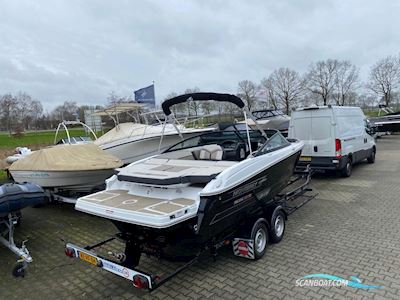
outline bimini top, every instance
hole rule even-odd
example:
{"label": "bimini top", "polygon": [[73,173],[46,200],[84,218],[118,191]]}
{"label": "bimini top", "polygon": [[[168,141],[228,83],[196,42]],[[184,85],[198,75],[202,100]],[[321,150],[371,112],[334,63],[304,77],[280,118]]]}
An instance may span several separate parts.
{"label": "bimini top", "polygon": [[222,102],[230,102],[236,105],[242,109],[245,105],[243,101],[238,97],[234,95],[230,94],[215,93],[203,92],[197,93],[191,93],[178,96],[167,100],[162,103],[162,110],[168,117],[171,113],[170,107],[177,104],[185,102],[191,99],[195,101],[207,101],[212,100]]}

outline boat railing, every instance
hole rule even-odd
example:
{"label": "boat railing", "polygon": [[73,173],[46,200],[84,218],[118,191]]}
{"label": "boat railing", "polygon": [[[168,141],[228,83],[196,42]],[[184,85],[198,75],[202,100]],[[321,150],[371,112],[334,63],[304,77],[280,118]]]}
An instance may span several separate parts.
{"label": "boat railing", "polygon": [[82,122],[78,121],[65,121],[65,120],[58,124],[56,131],[54,140],[54,144],[58,143],[57,142],[57,137],[60,129],[63,128],[64,128],[65,131],[67,136],[68,143],[71,144],[71,138],[70,133],[68,127],[68,125],[80,125],[82,126],[90,132],[93,136],[95,140],[97,140],[97,136],[95,132],[86,124]]}

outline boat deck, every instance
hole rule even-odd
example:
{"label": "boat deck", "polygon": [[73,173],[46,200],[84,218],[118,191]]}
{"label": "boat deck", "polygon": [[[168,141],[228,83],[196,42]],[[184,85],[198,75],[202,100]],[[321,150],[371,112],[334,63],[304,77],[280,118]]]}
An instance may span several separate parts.
{"label": "boat deck", "polygon": [[197,183],[206,184],[216,177],[221,172],[238,163],[231,161],[214,161],[186,159],[166,159],[154,158],[127,167],[120,170],[117,176],[120,181],[129,181],[139,183],[162,185],[167,185],[187,183]]}
{"label": "boat deck", "polygon": [[104,217],[129,223],[140,224],[148,224],[149,220],[153,220],[153,224],[162,227],[167,224],[173,222],[191,217],[197,210],[197,205],[195,201],[191,199],[181,198],[170,200],[134,195],[129,194],[127,190],[107,190],[79,198],[77,202],[76,209],[83,211],[88,212]]}

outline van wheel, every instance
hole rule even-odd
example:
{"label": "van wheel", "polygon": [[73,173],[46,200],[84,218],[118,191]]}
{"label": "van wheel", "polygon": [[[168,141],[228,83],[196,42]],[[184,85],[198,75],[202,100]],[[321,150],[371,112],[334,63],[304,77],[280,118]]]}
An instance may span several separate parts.
{"label": "van wheel", "polygon": [[259,220],[254,224],[251,235],[251,240],[253,241],[254,249],[254,257],[256,260],[259,259],[264,256],[265,253],[267,248],[268,240],[268,231],[264,221]]}
{"label": "van wheel", "polygon": [[270,233],[271,242],[275,243],[279,243],[283,238],[285,229],[285,221],[286,217],[284,213],[280,208],[279,210],[275,211],[271,219],[271,225],[269,233]]}
{"label": "van wheel", "polygon": [[352,160],[349,158],[348,157],[346,163],[344,167],[341,171],[341,176],[344,177],[349,177],[351,176],[352,168]]}
{"label": "van wheel", "polygon": [[375,156],[376,154],[374,149],[373,149],[370,155],[367,159],[367,162],[371,164],[375,162]]}

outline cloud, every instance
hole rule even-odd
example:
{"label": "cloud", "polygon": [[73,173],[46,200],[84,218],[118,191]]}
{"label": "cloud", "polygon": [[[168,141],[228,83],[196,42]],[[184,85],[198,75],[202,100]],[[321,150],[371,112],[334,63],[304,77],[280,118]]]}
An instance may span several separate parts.
{"label": "cloud", "polygon": [[238,80],[249,79],[258,82],[276,68],[286,66],[304,72],[312,61],[329,58],[348,59],[360,67],[363,79],[367,78],[369,67],[379,58],[392,54],[397,54],[400,37],[397,32],[400,22],[396,16],[400,5],[395,1],[316,1],[207,1],[100,1],[88,0],[24,1],[0,0],[1,19],[0,24],[0,93],[24,91],[41,100],[45,106],[50,109],[66,100],[72,100],[82,104],[104,104],[110,91],[132,96],[133,91],[155,81],[157,98],[160,102],[171,90],[179,93],[190,87],[198,86],[202,90],[236,93]]}

